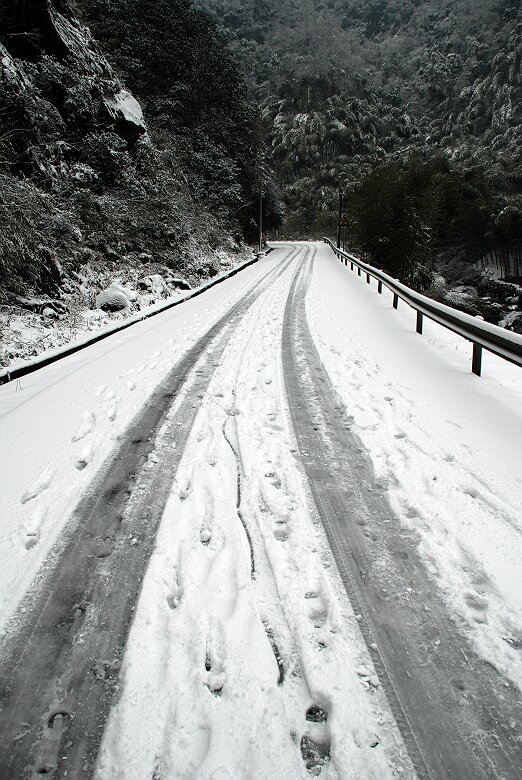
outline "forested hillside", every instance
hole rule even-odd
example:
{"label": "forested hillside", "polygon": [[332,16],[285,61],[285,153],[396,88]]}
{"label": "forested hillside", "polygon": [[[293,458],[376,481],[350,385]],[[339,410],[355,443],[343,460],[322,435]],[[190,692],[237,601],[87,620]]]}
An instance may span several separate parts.
{"label": "forested hillside", "polygon": [[261,177],[265,177],[259,116],[249,100],[243,79],[212,20],[188,1],[75,0],[73,8],[66,0],[0,0],[0,287],[3,303],[44,292],[64,301],[60,310],[83,292],[78,287],[85,269],[102,282],[129,263],[142,263],[144,275],[161,267],[188,275],[192,281],[216,272],[219,266],[215,249],[235,250],[241,241],[255,237],[255,218]]}
{"label": "forested hillside", "polygon": [[[169,269],[195,279],[214,273],[219,264],[216,251],[256,239],[259,191],[264,193],[264,226],[272,236],[281,225],[283,204],[286,215],[280,235],[293,239],[336,234],[339,186],[344,190],[349,226],[343,238],[352,249],[406,281],[434,294],[445,285],[433,273],[442,271],[447,281],[472,282],[476,296],[493,300],[479,311],[495,322],[507,314],[496,306],[516,293],[482,288],[469,269],[478,262],[491,266],[505,277],[520,278],[522,243],[522,12],[517,0],[280,0],[199,0],[199,9],[189,0],[0,0],[0,303],[44,292],[62,300],[64,293],[80,299],[84,267],[103,285],[121,268],[141,262],[145,274]],[[457,303],[475,312],[474,304],[458,299]]]}
{"label": "forested hillside", "polygon": [[336,222],[338,181],[345,191],[352,245],[379,264],[406,278],[415,266],[457,262],[457,275],[462,273],[461,264],[484,258],[499,264],[505,273],[520,275],[522,219],[522,13],[518,0],[304,0],[249,0],[203,0],[225,30],[261,105],[271,140],[272,160],[284,192],[287,216],[284,232],[288,237],[334,235]]}

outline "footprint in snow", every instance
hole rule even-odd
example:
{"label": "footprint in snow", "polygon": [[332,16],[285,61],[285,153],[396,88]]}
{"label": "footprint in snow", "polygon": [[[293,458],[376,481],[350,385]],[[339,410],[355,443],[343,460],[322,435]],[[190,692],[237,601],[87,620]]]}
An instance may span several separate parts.
{"label": "footprint in snow", "polygon": [[117,410],[116,403],[115,405],[110,407],[107,411],[107,419],[111,422],[113,422],[116,418],[117,414]]}
{"label": "footprint in snow", "polygon": [[209,638],[207,642],[205,658],[205,683],[210,692],[217,697],[221,696],[226,679],[226,675],[224,667],[224,636],[222,627],[220,623],[216,622],[211,627]]}
{"label": "footprint in snow", "polygon": [[322,628],[326,624],[328,617],[328,611],[324,608],[319,607],[316,609],[312,610],[309,616],[310,620],[316,628]]}
{"label": "footprint in snow", "polygon": [[270,471],[265,473],[265,478],[278,490],[281,486],[281,481],[275,472]]}
{"label": "footprint in snow", "polygon": [[183,589],[180,576],[176,568],[174,570],[174,581],[171,587],[168,595],[166,600],[168,605],[171,610],[175,610],[179,605],[181,601],[183,593]]}
{"label": "footprint in snow", "polygon": [[71,441],[74,443],[82,439],[93,431],[96,423],[96,418],[93,412],[84,412],[83,415],[82,423],[73,435]]}
{"label": "footprint in snow", "polygon": [[309,773],[314,776],[319,776],[324,768],[330,763],[330,750],[331,746],[327,724],[328,714],[326,708],[316,704],[312,704],[308,709],[306,713],[306,733],[302,736],[300,744],[301,756]]}
{"label": "footprint in snow", "polygon": [[466,592],[464,595],[464,600],[471,612],[471,616],[474,622],[480,624],[488,624],[488,619],[487,612],[489,605],[489,603],[487,599],[474,592]]}
{"label": "footprint in snow", "polygon": [[208,450],[207,449],[207,454],[206,459],[209,466],[214,467],[216,466],[217,462],[217,457],[213,445],[212,448]]}
{"label": "footprint in snow", "polygon": [[94,452],[94,444],[91,442],[86,445],[82,451],[75,464],[76,469],[82,470],[89,464],[92,459]]}
{"label": "footprint in snow", "polygon": [[322,628],[326,623],[328,619],[328,609],[325,605],[319,591],[311,590],[304,595],[311,602],[310,606],[309,617],[310,620],[316,628]]}
{"label": "footprint in snow", "polygon": [[178,492],[179,499],[184,502],[190,495],[192,491],[192,484],[189,478],[183,483]]}
{"label": "footprint in snow", "polygon": [[107,419],[112,422],[116,417],[117,413],[117,409],[119,400],[117,395],[114,391],[109,389],[104,396],[104,400],[106,411]]}
{"label": "footprint in snow", "polygon": [[274,526],[273,533],[274,537],[279,541],[286,541],[290,534],[290,530],[286,521],[282,519],[277,519]]}
{"label": "footprint in snow", "polygon": [[41,473],[30,487],[26,489],[20,500],[22,504],[24,504],[32,500],[42,492],[49,487],[54,476],[55,469],[48,467]]}
{"label": "footprint in snow", "polygon": [[41,527],[46,518],[48,512],[47,508],[38,507],[34,512],[30,520],[24,524],[24,545],[27,551],[28,550],[32,549],[39,541],[41,537]]}
{"label": "footprint in snow", "polygon": [[39,542],[40,538],[40,533],[39,529],[34,529],[36,530],[26,531],[24,545],[27,551],[31,549]]}

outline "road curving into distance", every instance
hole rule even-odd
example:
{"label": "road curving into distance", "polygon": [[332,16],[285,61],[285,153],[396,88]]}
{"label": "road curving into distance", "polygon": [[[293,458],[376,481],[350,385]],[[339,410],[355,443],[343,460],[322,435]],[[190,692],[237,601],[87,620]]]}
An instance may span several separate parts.
{"label": "road curving into distance", "polygon": [[319,356],[306,322],[305,299],[316,252],[310,248],[291,289],[286,308],[283,332],[283,368],[290,415],[304,469],[316,507],[352,607],[361,616],[360,625],[367,647],[418,776],[434,778],[520,778],[522,770],[522,744],[509,724],[520,720],[520,696],[502,675],[478,657],[464,635],[451,620],[434,583],[418,555],[415,536],[400,526],[386,498],[385,487],[376,481],[372,466],[359,438],[351,430],[351,417],[334,391]]}
{"label": "road curving into distance", "polygon": [[297,444],[298,458],[345,589],[359,620],[362,634],[418,777],[436,778],[520,778],[522,769],[522,745],[507,724],[519,718],[520,698],[499,674],[475,655],[466,637],[449,617],[435,585],[418,556],[414,536],[400,526],[388,503],[385,487],[377,483],[368,456],[350,426],[349,411],[339,402],[321,362],[306,321],[305,300],[316,251],[307,245],[289,245],[280,250],[280,260],[201,338],[164,378],[125,434],[119,447],[80,502],[60,542],[18,613],[17,630],[6,637],[0,656],[0,780],[29,777],[92,778],[107,716],[118,691],[118,672],[140,590],[167,498],[199,407],[198,399],[205,391],[239,323],[262,294],[291,266],[294,270],[282,323],[282,363],[288,413]]}
{"label": "road curving into distance", "polygon": [[[115,454],[81,501],[67,527],[65,537],[48,560],[34,588],[18,611],[16,632],[9,635],[0,652],[0,780],[37,776],[91,778],[101,737],[117,683],[118,670],[143,577],[153,547],[157,528],[186,442],[198,409],[198,397],[204,392],[237,324],[265,289],[279,279],[297,250],[268,272],[201,338],[165,377],[131,425]],[[161,456],[152,470],[146,458],[153,449]]]}

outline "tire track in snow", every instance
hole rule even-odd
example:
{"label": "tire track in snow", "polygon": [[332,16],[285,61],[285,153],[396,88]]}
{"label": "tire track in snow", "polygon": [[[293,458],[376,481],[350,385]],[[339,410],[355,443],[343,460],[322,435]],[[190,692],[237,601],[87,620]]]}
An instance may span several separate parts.
{"label": "tire track in snow", "polygon": [[256,568],[254,549],[250,532],[241,509],[241,493],[242,471],[240,458],[237,449],[232,442],[226,430],[228,422],[228,419],[223,422],[222,431],[223,435],[233,454],[236,461],[237,487],[236,504],[237,514],[246,534],[250,552],[251,578],[255,578]]}
{"label": "tire track in snow", "polygon": [[[299,675],[302,689],[301,698],[313,702],[306,710],[305,719],[308,724],[316,724],[312,730],[313,735],[303,734],[299,743],[302,759],[307,769],[315,775],[320,774],[325,765],[330,762],[330,741],[324,728],[329,714],[320,706],[314,702],[314,697],[306,676],[306,667],[298,649],[298,645],[280,599],[276,576],[261,529],[256,521],[256,543],[255,545],[242,507],[242,484],[246,479],[236,415],[229,415],[223,425],[223,434],[235,458],[237,478],[237,496],[236,503],[238,516],[245,531],[250,549],[251,565],[251,576],[264,591],[269,590],[273,593],[272,603],[281,615],[277,623],[282,624],[293,646],[292,653],[299,657]],[[284,685],[286,672],[296,665],[289,657],[285,659],[275,638],[273,629],[266,615],[261,611],[260,618],[277,664],[279,686]],[[237,355],[232,394],[236,398],[237,387],[251,339],[255,335],[252,329]],[[309,250],[302,249],[299,258],[300,262],[294,273],[294,280],[290,287],[292,290],[301,271]],[[233,426],[234,444],[226,429],[229,424]],[[263,564],[256,568],[256,558]]]}
{"label": "tire track in snow", "polygon": [[[238,435],[236,416],[231,413],[224,422],[222,428],[223,435],[235,459],[237,480],[236,507],[238,517],[244,529],[250,550],[251,580],[256,578],[256,556],[252,536],[242,509],[242,484],[245,478],[244,473],[244,467],[240,450]],[[265,616],[260,616],[265,632],[275,658],[279,671],[278,684],[282,685],[285,675],[285,669],[279,648],[268,620]],[[251,327],[249,333],[236,358],[236,366],[232,394],[235,399],[237,386],[244,359],[254,332],[255,321]],[[231,420],[234,428],[233,432],[235,443],[227,432],[227,427]],[[299,250],[297,249],[290,253],[289,262],[295,260],[299,255]]]}
{"label": "tire track in snow", "polygon": [[[519,778],[522,748],[511,726],[520,722],[520,699],[510,685],[495,671],[480,661],[456,626],[450,621],[445,607],[417,555],[414,540],[408,539],[391,512],[385,497],[369,486],[374,484],[372,469],[359,440],[349,430],[349,420],[329,382],[307,326],[305,304],[310,269],[305,268],[295,280],[286,310],[283,341],[284,373],[290,413],[304,469],[342,581],[354,608],[359,614],[361,631],[419,777]],[[415,591],[423,601],[420,605],[409,599],[404,601],[393,594]]]}
{"label": "tire track in snow", "polygon": [[[237,361],[253,346],[257,355],[260,349],[252,339],[275,308],[271,300],[276,297],[281,315],[291,279],[289,275],[257,301],[231,339],[196,420],[176,478],[176,486],[161,525],[158,546],[140,603],[125,662],[124,695],[112,714],[100,756],[99,777],[110,778],[125,770],[123,754],[134,764],[132,752],[142,741],[141,730],[127,704],[141,698],[158,702],[158,737],[146,738],[139,751],[140,779],[149,777],[153,766],[156,777],[210,777],[217,766],[216,755],[232,750],[222,766],[234,777],[249,777],[238,770],[244,748],[254,739],[255,728],[250,727],[251,710],[262,710],[265,738],[274,727],[266,723],[266,713],[281,709],[275,686],[272,644],[263,642],[267,624],[254,606],[257,577],[252,581],[250,548],[245,544],[245,527],[238,522],[237,506],[243,499],[235,454],[235,436],[230,428],[223,437],[223,423],[236,421],[238,413],[235,396]],[[141,682],[132,672],[143,652],[152,657],[158,652],[160,667],[166,667],[161,691],[154,688],[154,671]],[[176,567],[176,579],[184,591],[169,621],[160,607],[167,597],[163,584],[172,579],[173,561]],[[290,728],[279,729],[278,742],[285,742],[288,755],[280,757],[284,766],[292,759],[299,771],[284,776],[306,777],[306,771],[290,736]],[[143,620],[148,624],[150,615],[152,623],[145,631],[168,633],[168,644],[158,650],[145,638]],[[193,718],[169,719],[169,711],[188,708]],[[184,749],[174,754],[168,741],[183,743]],[[241,703],[244,697],[254,700],[242,716]],[[245,658],[244,649],[254,637],[258,640]],[[176,671],[166,671],[174,657]],[[246,726],[248,735],[244,744],[240,739]],[[260,690],[255,684],[262,679]]]}
{"label": "tire track in snow", "polygon": [[238,322],[274,279],[283,273],[291,259],[285,259],[282,266],[272,268],[209,330],[161,382],[129,428],[118,450],[79,504],[59,544],[48,559],[34,587],[21,606],[2,646],[0,664],[0,779],[9,780],[30,773],[52,777],[90,778],[107,714],[117,688],[117,674],[136,602],[166,498],[199,405],[191,400],[204,392]]}
{"label": "tire track in snow", "polygon": [[[294,439],[286,420],[280,356],[282,319],[294,268],[259,299],[231,338],[194,423],[160,527],[157,546],[145,580],[125,656],[122,695],[111,713],[97,767],[97,780],[126,777],[131,766],[136,780],[226,776],[262,780],[274,777],[304,778],[321,773],[324,778],[390,778],[400,773],[410,780],[411,769],[381,689],[364,680],[359,666],[367,661],[354,617],[331,566],[322,529],[310,518],[305,481],[296,464]],[[252,579],[250,549],[237,514],[238,499],[250,532],[256,566]],[[227,435],[238,455],[237,459],[222,433],[225,420]]]}

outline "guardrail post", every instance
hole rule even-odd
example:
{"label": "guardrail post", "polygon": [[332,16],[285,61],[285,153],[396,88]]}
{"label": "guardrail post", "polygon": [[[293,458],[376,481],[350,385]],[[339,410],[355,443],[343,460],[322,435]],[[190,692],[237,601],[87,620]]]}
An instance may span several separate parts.
{"label": "guardrail post", "polygon": [[479,344],[474,342],[473,345],[472,368],[472,372],[478,376],[481,376],[482,354],[482,346]]}
{"label": "guardrail post", "polygon": [[[349,254],[345,254],[345,264],[350,263],[351,271],[357,265],[358,276],[362,276],[362,269],[369,284],[372,276],[378,280],[378,293],[381,294],[385,285],[393,294],[393,308],[398,310],[399,298],[403,300],[417,312],[416,329],[419,334],[423,333],[424,315],[466,340],[473,345],[472,363],[472,372],[480,378],[482,367],[482,353],[484,349],[493,353],[517,366],[522,367],[522,342],[519,337],[514,334],[504,332],[502,328],[496,327],[491,332],[491,326],[486,327],[475,321],[470,321],[469,316],[460,317],[447,312],[447,307],[442,306],[433,300],[427,305],[424,297],[418,295],[415,291],[397,283],[393,278],[374,269],[369,273],[365,262],[353,257]],[[340,252],[329,239],[325,240],[337,257]],[[4,375],[0,373],[0,385],[4,380]],[[364,270],[358,266],[359,261],[364,265]]]}

